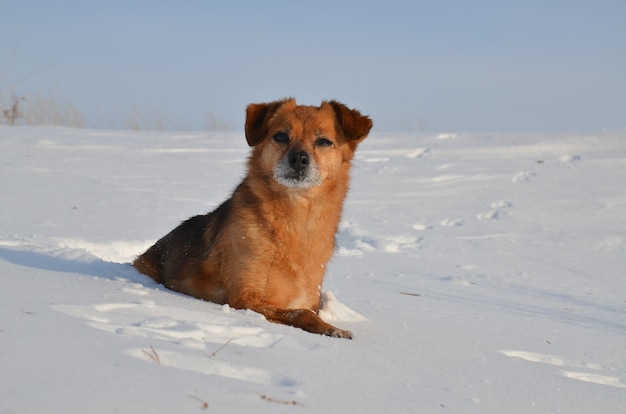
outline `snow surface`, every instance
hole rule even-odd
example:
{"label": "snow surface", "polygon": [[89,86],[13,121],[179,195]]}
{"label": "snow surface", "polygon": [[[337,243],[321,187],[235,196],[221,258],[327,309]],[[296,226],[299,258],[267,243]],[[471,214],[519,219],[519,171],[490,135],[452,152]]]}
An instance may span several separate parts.
{"label": "snow surface", "polygon": [[626,130],[589,134],[402,134],[374,133],[359,147],[338,240],[338,250],[326,276],[323,316],[355,334],[355,340],[334,339],[267,322],[261,315],[201,301],[167,290],[130,268],[129,261],[185,218],[211,210],[225,199],[242,177],[248,150],[242,133],[159,133],[3,126],[0,131],[0,413],[181,413],[185,412],[456,413],[618,413],[626,409]]}

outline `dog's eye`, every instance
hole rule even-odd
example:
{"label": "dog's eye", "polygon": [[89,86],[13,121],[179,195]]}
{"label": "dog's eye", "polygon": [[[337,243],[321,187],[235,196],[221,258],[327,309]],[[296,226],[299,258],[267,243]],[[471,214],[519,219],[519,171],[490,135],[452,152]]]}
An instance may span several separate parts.
{"label": "dog's eye", "polygon": [[329,147],[334,145],[333,142],[326,138],[318,138],[315,143],[316,146],[323,147]]}
{"label": "dog's eye", "polygon": [[289,143],[289,135],[285,132],[276,132],[272,137],[273,140],[277,143],[281,144],[285,144]]}

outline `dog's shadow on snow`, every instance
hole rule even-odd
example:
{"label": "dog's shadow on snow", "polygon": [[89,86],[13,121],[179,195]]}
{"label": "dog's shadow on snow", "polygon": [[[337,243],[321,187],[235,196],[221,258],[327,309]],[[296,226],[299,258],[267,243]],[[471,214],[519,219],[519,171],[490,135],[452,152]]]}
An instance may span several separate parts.
{"label": "dog's shadow on snow", "polygon": [[13,249],[0,246],[0,259],[17,265],[37,269],[48,271],[83,275],[112,280],[124,279],[147,286],[154,286],[155,282],[150,278],[140,273],[134,269],[130,263],[119,263],[109,262],[92,255],[84,256],[75,259],[56,256],[41,252]]}

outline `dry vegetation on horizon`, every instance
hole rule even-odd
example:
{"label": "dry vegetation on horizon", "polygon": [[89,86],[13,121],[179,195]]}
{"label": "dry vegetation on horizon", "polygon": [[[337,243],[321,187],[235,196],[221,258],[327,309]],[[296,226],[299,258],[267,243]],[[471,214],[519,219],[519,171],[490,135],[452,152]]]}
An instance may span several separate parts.
{"label": "dry vegetation on horizon", "polygon": [[[185,123],[169,116],[166,110],[158,109],[148,106],[141,108],[132,103],[129,111],[121,112],[119,120],[113,120],[98,123],[101,125],[90,125],[82,111],[70,100],[62,97],[59,92],[45,94],[41,93],[33,96],[25,96],[11,92],[7,94],[0,90],[0,125],[17,125],[30,126],[41,125],[62,126],[80,128],[103,128],[108,129],[153,130],[161,131],[168,130],[189,130]],[[212,113],[207,114],[206,130],[230,130],[229,126],[216,118]]]}

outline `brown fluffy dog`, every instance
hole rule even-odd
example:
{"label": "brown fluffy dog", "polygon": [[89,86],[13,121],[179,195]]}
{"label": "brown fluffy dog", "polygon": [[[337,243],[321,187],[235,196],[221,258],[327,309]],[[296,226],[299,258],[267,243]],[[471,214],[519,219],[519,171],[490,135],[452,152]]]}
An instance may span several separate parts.
{"label": "brown fluffy dog", "polygon": [[293,98],[269,103],[251,104],[247,107],[245,133],[248,144],[253,148],[249,157],[247,175],[228,200],[211,213],[190,218],[158,241],[132,263],[136,269],[169,288],[192,296],[241,309],[251,309],[264,315],[269,321],[290,325],[311,332],[335,337],[352,338],[351,332],[336,328],[319,318],[320,291],[327,264],[333,253],[336,233],[349,183],[349,169],[357,144],[366,137],[373,125],[370,119],[336,101],[323,101],[320,107],[298,106]]}

